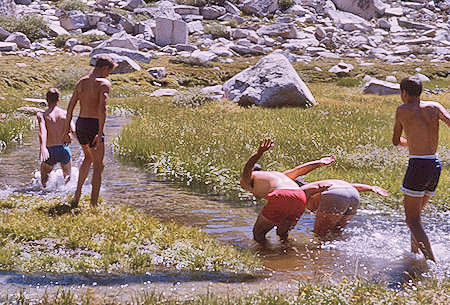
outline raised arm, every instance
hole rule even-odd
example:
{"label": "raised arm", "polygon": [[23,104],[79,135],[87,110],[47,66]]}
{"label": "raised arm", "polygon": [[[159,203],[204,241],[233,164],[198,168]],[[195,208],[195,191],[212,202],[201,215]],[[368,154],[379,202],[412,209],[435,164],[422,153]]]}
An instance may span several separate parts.
{"label": "raised arm", "polygon": [[43,113],[38,113],[37,116],[38,121],[39,125],[39,131],[40,151],[40,158],[41,162],[45,161],[49,158],[49,154],[46,144],[47,146],[47,130],[44,117],[43,118]]}
{"label": "raised arm", "polygon": [[298,166],[293,169],[285,171],[284,174],[287,176],[292,179],[296,179],[297,177],[305,175],[315,169],[321,166],[328,165],[334,162],[336,158],[335,156],[331,156],[329,157],[321,158],[320,160],[312,161],[303,164]]}
{"label": "raised arm", "polygon": [[439,119],[443,121],[449,128],[450,126],[450,113],[439,103],[435,103],[437,104],[437,108],[439,112]]}
{"label": "raised arm", "polygon": [[398,146],[398,145],[407,147],[408,145],[408,143],[406,139],[402,137],[401,136],[403,129],[399,119],[399,110],[397,109],[395,117],[395,121],[394,125],[393,136],[392,141],[393,145]]}
{"label": "raised arm", "polygon": [[332,186],[332,183],[328,182],[325,180],[323,181],[318,181],[306,184],[299,188],[305,192],[305,193],[307,201],[309,201],[314,195],[325,191]]}
{"label": "raised arm", "polygon": [[352,184],[352,186],[360,192],[372,192],[379,195],[384,197],[388,197],[389,195],[387,191],[387,190],[377,186],[373,186],[364,184]]}
{"label": "raised arm", "polygon": [[243,171],[241,175],[240,184],[243,189],[247,190],[252,191],[252,187],[251,183],[252,175],[253,168],[257,161],[261,158],[264,153],[272,147],[273,147],[273,142],[270,138],[266,138],[266,139],[261,140],[257,151],[250,156],[244,167]]}

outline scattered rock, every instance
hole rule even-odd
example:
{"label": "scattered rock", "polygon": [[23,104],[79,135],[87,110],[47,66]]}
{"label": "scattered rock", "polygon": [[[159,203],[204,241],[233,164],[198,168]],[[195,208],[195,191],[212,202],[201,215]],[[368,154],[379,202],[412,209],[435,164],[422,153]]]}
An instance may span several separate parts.
{"label": "scattered rock", "polygon": [[68,12],[60,18],[60,25],[65,29],[69,31],[71,31],[81,29],[87,29],[89,26],[88,18],[87,17],[83,12],[74,10],[75,11],[70,11]]}
{"label": "scattered rock", "polygon": [[278,8],[278,0],[245,0],[243,3],[241,8],[244,13],[252,15],[253,14],[259,16],[266,16],[266,15],[274,13]]}
{"label": "scattered rock", "polygon": [[290,23],[280,23],[276,24],[273,24],[260,27],[257,31],[257,34],[261,36],[263,35],[274,36],[279,36],[285,38],[297,38],[297,30],[294,24]]}
{"label": "scattered rock", "polygon": [[329,73],[333,73],[340,77],[345,76],[352,71],[354,67],[350,64],[346,64],[346,63],[342,61],[328,70]]}
{"label": "scattered rock", "polygon": [[19,48],[23,48],[28,49],[31,47],[31,42],[27,37],[26,35],[20,32],[15,32],[13,33],[5,39],[5,42],[12,42],[16,44]]}
{"label": "scattered rock", "polygon": [[400,94],[400,85],[397,83],[393,83],[376,79],[372,78],[364,85],[362,92],[365,94],[389,95],[393,95]]}
{"label": "scattered rock", "polygon": [[0,51],[3,52],[16,51],[18,48],[17,44],[13,42],[0,42]]}
{"label": "scattered rock", "polygon": [[431,80],[425,75],[420,73],[418,73],[414,76],[418,78],[420,78],[418,79],[422,82],[427,82]]}
{"label": "scattered rock", "polygon": [[17,111],[28,114],[33,115],[35,115],[40,112],[44,112],[45,110],[40,108],[29,106],[24,106],[19,108],[18,107]]}
{"label": "scattered rock", "polygon": [[153,77],[154,77],[158,79],[162,79],[166,77],[166,71],[165,67],[154,67],[147,70]]}
{"label": "scattered rock", "polygon": [[92,57],[98,54],[116,54],[120,56],[124,56],[136,61],[140,61],[145,63],[149,63],[151,59],[151,54],[133,50],[131,50],[122,48],[112,47],[97,47],[92,50],[92,51],[90,55]]}
{"label": "scattered rock", "polygon": [[12,16],[15,15],[16,10],[16,6],[14,0],[0,0],[0,15]]}
{"label": "scattered rock", "polygon": [[24,101],[33,103],[37,104],[41,106],[47,107],[47,101],[44,99],[28,98],[24,98]]}
{"label": "scattered rock", "polygon": [[194,63],[202,65],[208,63],[217,59],[218,57],[216,54],[210,51],[205,51],[195,50],[190,56]]}
{"label": "scattered rock", "polygon": [[95,65],[96,60],[98,56],[103,55],[107,55],[117,63],[119,65],[110,73],[115,74],[119,74],[130,73],[141,70],[141,67],[134,61],[128,57],[126,56],[122,56],[112,53],[103,53],[105,54],[100,53],[96,55],[91,57],[90,63],[91,65]]}
{"label": "scattered rock", "polygon": [[92,51],[93,49],[92,47],[83,45],[77,45],[73,47],[72,46],[72,51],[76,53],[88,53]]}
{"label": "scattered rock", "polygon": [[0,27],[0,40],[2,40],[8,37],[11,33],[7,31]]}
{"label": "scattered rock", "polygon": [[206,19],[216,19],[225,14],[226,13],[226,9],[223,7],[214,5],[212,6],[206,6],[201,9],[201,13],[205,20]]}
{"label": "scattered rock", "polygon": [[359,16],[367,20],[378,15],[383,15],[385,10],[387,6],[379,0],[332,0],[336,7],[340,10],[354,14]]}
{"label": "scattered rock", "polygon": [[186,22],[182,20],[177,20],[161,17],[156,18],[156,28],[155,32],[156,44],[160,46],[164,46],[172,44],[186,44],[188,36],[188,30]]}
{"label": "scattered rock", "polygon": [[174,96],[179,92],[175,89],[158,89],[150,94],[151,97],[155,97],[170,96]]}
{"label": "scattered rock", "polygon": [[122,7],[127,10],[132,11],[140,6],[144,5],[146,3],[142,0],[128,0],[124,6]]}
{"label": "scattered rock", "polygon": [[264,57],[254,66],[248,68],[236,75],[225,83],[223,87],[225,93],[225,97],[244,106],[253,105],[257,105],[267,107],[273,107],[286,105],[305,106],[310,106],[316,104],[316,102],[310,91],[294,69],[287,58],[283,55],[278,53],[273,53]]}
{"label": "scattered rock", "polygon": [[397,82],[397,78],[395,76],[391,75],[387,76],[386,77],[386,81],[389,82],[393,82],[393,83]]}

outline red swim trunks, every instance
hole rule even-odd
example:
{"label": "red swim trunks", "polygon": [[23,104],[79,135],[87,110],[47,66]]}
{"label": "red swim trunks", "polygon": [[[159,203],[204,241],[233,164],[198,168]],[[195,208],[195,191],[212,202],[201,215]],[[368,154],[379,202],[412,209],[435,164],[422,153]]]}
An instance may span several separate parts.
{"label": "red swim trunks", "polygon": [[262,210],[261,214],[266,218],[275,224],[280,225],[284,220],[288,219],[294,226],[300,218],[303,213],[305,209],[306,203],[306,196],[303,190],[299,189],[277,189],[269,193],[266,197],[267,203]]}

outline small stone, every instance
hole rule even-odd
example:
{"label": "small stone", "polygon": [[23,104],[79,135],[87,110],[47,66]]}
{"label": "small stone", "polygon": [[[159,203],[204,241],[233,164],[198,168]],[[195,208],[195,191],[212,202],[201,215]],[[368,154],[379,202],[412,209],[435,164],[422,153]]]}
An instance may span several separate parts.
{"label": "small stone", "polygon": [[149,95],[152,97],[156,97],[169,96],[173,96],[177,94],[179,92],[175,89],[159,89],[155,91],[154,91]]}

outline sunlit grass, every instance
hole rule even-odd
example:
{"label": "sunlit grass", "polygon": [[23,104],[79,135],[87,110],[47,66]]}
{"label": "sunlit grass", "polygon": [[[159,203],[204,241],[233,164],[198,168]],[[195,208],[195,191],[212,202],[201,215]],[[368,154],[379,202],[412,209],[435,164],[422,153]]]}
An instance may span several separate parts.
{"label": "sunlit grass", "polygon": [[[399,97],[384,97],[361,95],[357,89],[340,88],[332,84],[313,84],[311,88],[320,105],[310,109],[292,108],[270,109],[255,108],[246,109],[224,102],[191,109],[175,107],[164,101],[148,98],[134,99],[139,117],[125,128],[115,143],[115,149],[121,157],[134,160],[149,167],[151,171],[189,186],[197,186],[201,189],[231,197],[246,196],[239,187],[239,177],[243,166],[250,154],[256,150],[259,139],[270,136],[275,142],[275,147],[259,161],[266,170],[284,170],[305,162],[335,153],[338,158],[334,165],[314,171],[306,177],[310,181],[329,178],[335,178],[355,182],[379,185],[389,190],[393,195],[392,199],[382,200],[381,205],[398,206],[401,195],[399,189],[407,163],[407,150],[395,147],[391,144],[393,120],[395,110],[399,103]],[[437,196],[433,200],[434,204],[446,209],[450,198],[447,190],[450,184],[449,156],[450,131],[443,125],[440,137],[440,154],[444,167]],[[448,107],[447,95],[436,99]],[[365,197],[368,203],[372,197]]]}
{"label": "sunlit grass", "polygon": [[297,293],[290,294],[260,290],[258,293],[247,293],[243,291],[229,292],[225,294],[212,291],[208,293],[187,298],[179,298],[151,290],[145,290],[132,296],[128,296],[130,300],[122,300],[118,297],[97,297],[93,291],[80,294],[70,289],[62,289],[53,294],[46,293],[38,300],[32,296],[26,296],[23,291],[17,295],[10,295],[5,297],[5,304],[10,305],[14,304],[31,305],[37,301],[44,305],[98,305],[115,304],[140,305],[161,304],[174,305],[178,304],[193,305],[259,305],[330,304],[400,304],[411,305],[421,304],[425,305],[432,304],[449,304],[450,300],[450,282],[430,279],[419,282],[409,282],[399,289],[390,289],[383,283],[362,282],[358,280],[350,280],[342,279],[341,283],[328,283],[306,282],[299,283]]}
{"label": "sunlit grass", "polygon": [[196,229],[179,225],[175,223],[163,223],[131,207],[123,206],[113,206],[104,204],[97,210],[90,210],[84,201],[81,209],[72,210],[64,203],[65,199],[45,199],[34,196],[15,196],[0,201],[0,270],[30,273],[113,273],[142,273],[158,270],[170,270],[200,272],[223,272],[239,274],[252,274],[260,269],[257,258],[248,252],[217,241]]}

